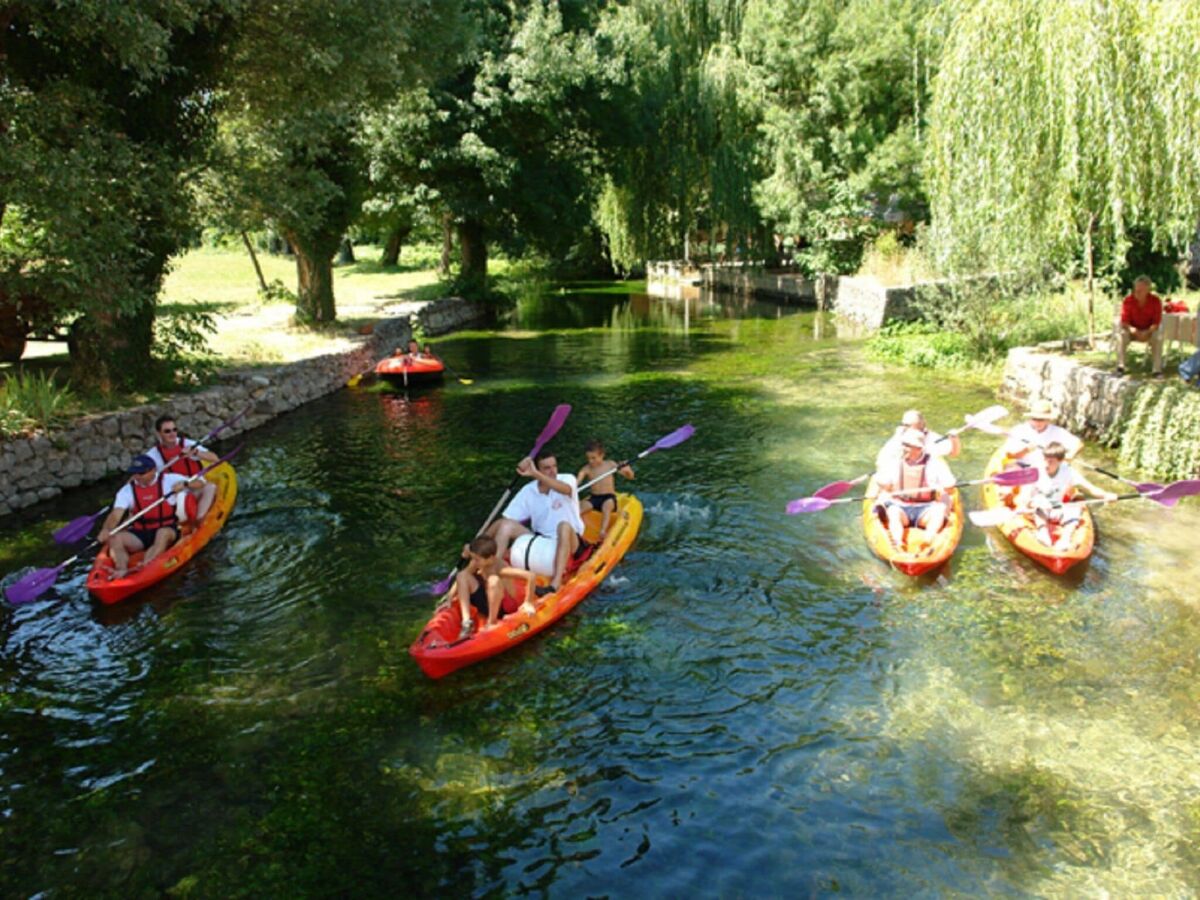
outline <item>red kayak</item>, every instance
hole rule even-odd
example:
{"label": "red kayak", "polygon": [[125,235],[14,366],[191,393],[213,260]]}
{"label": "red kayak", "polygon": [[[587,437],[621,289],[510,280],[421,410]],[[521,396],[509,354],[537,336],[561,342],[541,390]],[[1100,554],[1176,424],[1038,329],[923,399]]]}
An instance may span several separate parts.
{"label": "red kayak", "polygon": [[406,355],[389,357],[380,361],[375,368],[375,372],[378,376],[396,384],[401,384],[406,387],[440,382],[444,376],[445,365],[438,358],[418,357],[414,358]]}

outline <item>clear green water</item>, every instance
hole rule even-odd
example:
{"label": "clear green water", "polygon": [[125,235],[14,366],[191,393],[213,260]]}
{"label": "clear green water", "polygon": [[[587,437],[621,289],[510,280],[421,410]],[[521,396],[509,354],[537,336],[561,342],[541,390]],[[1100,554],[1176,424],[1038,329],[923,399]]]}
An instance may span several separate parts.
{"label": "clear green water", "polygon": [[[1200,622],[1196,607],[1198,511],[1125,503],[1102,511],[1097,555],[1084,570],[1057,580],[972,529],[945,572],[916,582],[891,572],[865,550],[853,507],[795,519],[781,514],[787,499],[866,469],[889,425],[914,404],[943,429],[994,400],[982,387],[879,365],[812,314],[752,304],[685,306],[640,296],[570,294],[522,304],[505,331],[460,334],[439,344],[452,364],[478,380],[406,398],[372,391],[340,391],[251,434],[239,462],[240,504],[225,532],[183,574],[119,608],[94,607],[83,593],[84,566],[70,568],[57,597],[0,614],[0,896],[288,896],[541,893],[559,896],[791,896],[817,894],[1187,895],[1200,891]],[[405,652],[431,611],[422,587],[439,576],[491,505],[556,403],[575,407],[555,445],[568,468],[582,462],[582,442],[598,434],[620,454],[635,452],[687,421],[698,427],[692,442],[644,461],[636,487],[648,512],[640,540],[604,586],[554,629],[506,656],[432,683]],[[106,499],[115,483],[0,521],[0,572],[58,561],[49,531]],[[954,467],[965,477],[980,473],[992,443],[975,435]]]}

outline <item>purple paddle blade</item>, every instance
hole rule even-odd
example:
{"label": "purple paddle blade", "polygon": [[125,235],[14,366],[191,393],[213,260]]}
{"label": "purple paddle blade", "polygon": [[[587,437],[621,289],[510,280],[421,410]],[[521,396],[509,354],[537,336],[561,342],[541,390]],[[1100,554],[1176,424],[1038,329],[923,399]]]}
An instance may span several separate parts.
{"label": "purple paddle blade", "polygon": [[77,542],[88,536],[97,519],[109,510],[107,506],[93,514],[79,517],[55,531],[52,536],[55,543],[62,545],[69,545]]}
{"label": "purple paddle blade", "polygon": [[833,505],[832,501],[828,499],[820,497],[812,496],[813,497],[798,498],[788,503],[786,509],[787,514],[794,515],[817,512],[824,510]]}
{"label": "purple paddle blade", "polygon": [[434,583],[430,588],[431,595],[443,595],[449,588],[457,573],[457,569],[451,572],[451,574],[441,581]]}
{"label": "purple paddle blade", "polygon": [[556,407],[542,432],[539,436],[528,456],[535,457],[545,444],[555,436],[565,422],[571,411],[571,406],[567,404],[562,404]]}
{"label": "purple paddle blade", "polygon": [[1164,505],[1172,505],[1180,499],[1186,497],[1200,495],[1200,480],[1194,479],[1174,482],[1166,486],[1158,492],[1145,495],[1149,498]]}
{"label": "purple paddle blade", "polygon": [[1035,483],[1038,479],[1038,469],[1032,467],[1004,470],[991,476],[989,480],[998,486],[1017,486]]}
{"label": "purple paddle blade", "polygon": [[36,599],[53,586],[59,574],[66,565],[73,560],[69,560],[55,567],[39,569],[5,588],[4,593],[9,602],[15,605],[27,603]]}
{"label": "purple paddle blade", "polygon": [[1166,486],[1158,483],[1150,482],[1144,482],[1138,483],[1132,482],[1128,482],[1141,494],[1155,493],[1163,490]]}
{"label": "purple paddle blade", "polygon": [[695,429],[691,424],[687,424],[656,442],[644,456],[651,452],[672,448],[686,441],[693,436]]}

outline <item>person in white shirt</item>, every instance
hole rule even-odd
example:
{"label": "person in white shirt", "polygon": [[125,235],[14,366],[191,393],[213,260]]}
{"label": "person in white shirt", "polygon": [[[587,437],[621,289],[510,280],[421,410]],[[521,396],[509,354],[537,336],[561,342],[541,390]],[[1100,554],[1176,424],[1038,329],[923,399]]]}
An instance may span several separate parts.
{"label": "person in white shirt", "polygon": [[556,592],[561,586],[569,560],[581,549],[584,526],[579,511],[577,481],[573,475],[558,472],[557,461],[553,453],[543,452],[534,460],[529,458],[521,459],[516,472],[532,479],[517,494],[503,512],[502,517],[492,524],[486,533],[496,539],[499,557],[503,558],[511,545],[513,549],[512,565],[552,577],[550,586],[536,589],[539,595]]}
{"label": "person in white shirt", "polygon": [[[145,551],[142,565],[147,564],[171,546],[178,534],[178,522],[172,502],[157,503],[172,494],[182,494],[188,481],[185,476],[168,473],[159,474],[155,462],[147,455],[139,455],[133,459],[128,470],[131,478],[117,493],[113,506],[96,539],[101,543],[106,543],[115,566],[111,576],[114,581],[127,575],[130,554]],[[150,509],[128,528],[112,534],[127,513],[137,515]]]}
{"label": "person in white shirt", "polygon": [[[204,467],[218,461],[217,455],[196,441],[183,436],[173,416],[163,414],[155,422],[156,444],[145,452],[153,460],[160,471],[191,477],[197,475]],[[188,483],[188,495],[180,495],[176,502],[176,513],[181,524],[191,518],[196,524],[205,518],[216,497],[217,485],[202,478]]]}
{"label": "person in white shirt", "polygon": [[956,435],[944,436],[929,429],[921,412],[915,409],[910,409],[903,414],[901,424],[877,454],[876,463],[876,471],[891,469],[904,454],[900,436],[908,429],[913,427],[925,435],[925,450],[931,456],[956,457],[961,449],[961,439]]}
{"label": "person in white shirt", "polygon": [[1080,523],[1079,505],[1066,502],[1075,495],[1075,488],[1080,488],[1092,496],[1111,501],[1117,498],[1117,494],[1097,488],[1065,461],[1066,449],[1060,442],[1052,441],[1041,452],[1045,464],[1039,469],[1039,477],[1037,482],[1024,488],[1018,498],[1017,506],[1031,508],[1038,524],[1037,539],[1047,546],[1054,547],[1060,540],[1070,546],[1075,530]]}
{"label": "person in white shirt", "polygon": [[951,501],[949,490],[955,486],[954,477],[946,463],[941,458],[932,456],[926,451],[926,434],[915,428],[909,428],[901,436],[903,455],[875,473],[875,482],[878,488],[877,507],[882,507],[887,519],[889,532],[894,546],[903,547],[904,529],[918,525],[930,534],[936,534],[945,523]]}
{"label": "person in white shirt", "polygon": [[1041,451],[1051,443],[1056,442],[1064,447],[1067,461],[1073,460],[1083,448],[1083,441],[1065,429],[1054,423],[1055,413],[1050,401],[1040,400],[1032,404],[1026,421],[1011,429],[1005,447],[1008,456],[1029,465],[1041,465]]}

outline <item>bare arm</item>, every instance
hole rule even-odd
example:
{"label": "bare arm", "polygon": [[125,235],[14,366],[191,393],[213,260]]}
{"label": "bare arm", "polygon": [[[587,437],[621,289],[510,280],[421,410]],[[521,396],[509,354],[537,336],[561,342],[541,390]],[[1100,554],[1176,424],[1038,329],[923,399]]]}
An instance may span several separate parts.
{"label": "bare arm", "polygon": [[127,510],[119,507],[114,507],[105,519],[102,527],[97,536],[97,540],[102,543],[106,543],[109,539],[112,530],[117,527]]}

